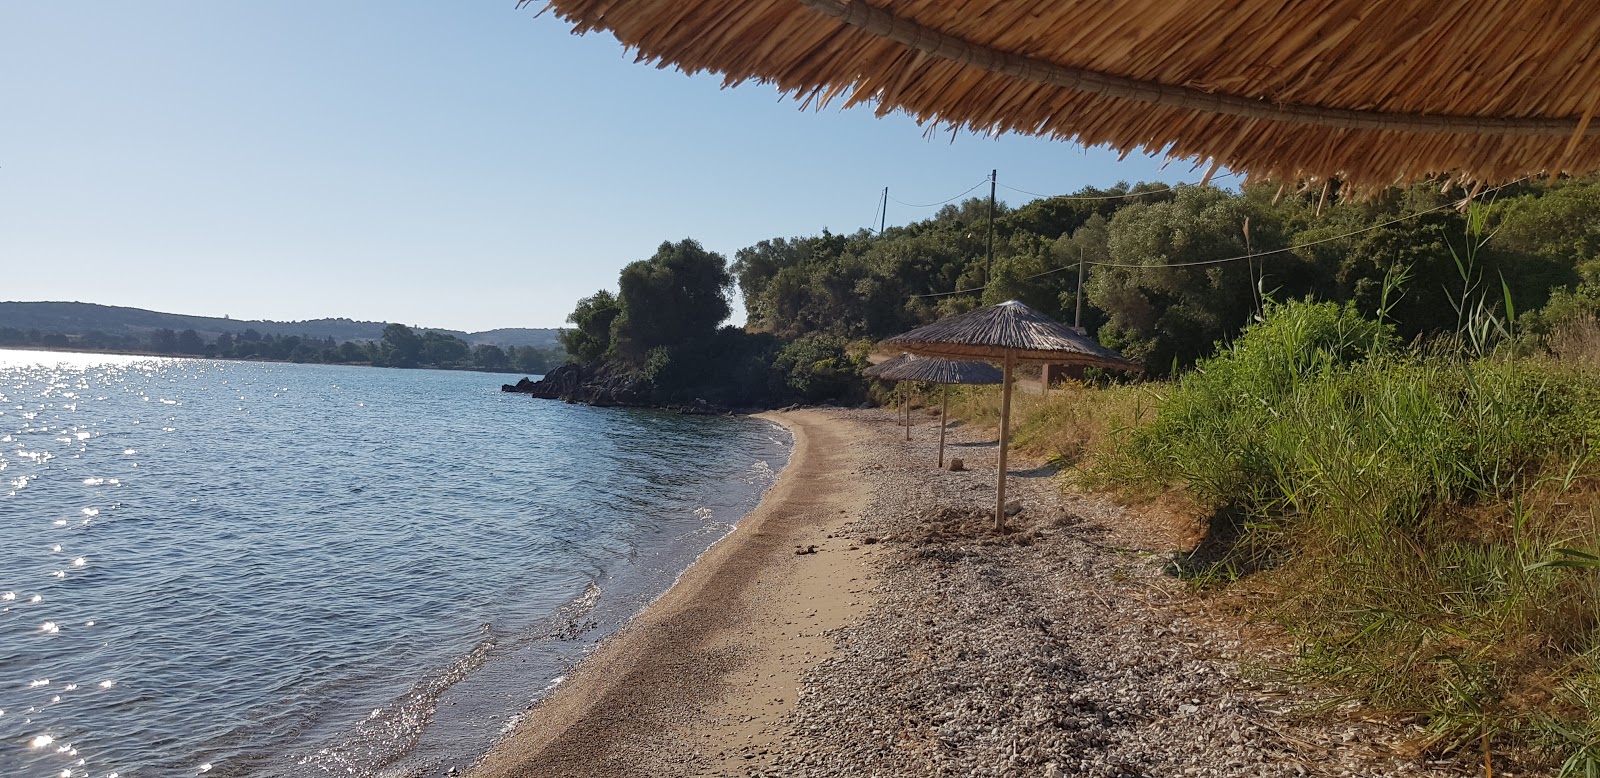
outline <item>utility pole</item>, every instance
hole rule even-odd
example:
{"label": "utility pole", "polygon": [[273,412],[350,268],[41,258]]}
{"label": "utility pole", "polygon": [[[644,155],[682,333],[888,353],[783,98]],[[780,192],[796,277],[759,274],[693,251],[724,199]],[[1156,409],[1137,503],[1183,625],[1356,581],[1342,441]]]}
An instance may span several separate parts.
{"label": "utility pole", "polygon": [[1085,334],[1082,327],[1081,320],[1083,306],[1085,271],[1084,250],[1080,246],[1080,260],[1078,264],[1078,279],[1076,293],[1076,307],[1074,323],[1074,329],[1081,334]]}
{"label": "utility pole", "polygon": [[987,252],[985,268],[984,285],[986,288],[991,281],[992,264],[993,256],[994,222],[997,176],[997,169],[991,171],[991,192],[989,201],[988,220]]}
{"label": "utility pole", "polygon": [[886,223],[886,219],[887,205],[889,193],[889,188],[886,186],[883,193],[883,199],[881,213],[879,235],[881,237],[884,231]]}

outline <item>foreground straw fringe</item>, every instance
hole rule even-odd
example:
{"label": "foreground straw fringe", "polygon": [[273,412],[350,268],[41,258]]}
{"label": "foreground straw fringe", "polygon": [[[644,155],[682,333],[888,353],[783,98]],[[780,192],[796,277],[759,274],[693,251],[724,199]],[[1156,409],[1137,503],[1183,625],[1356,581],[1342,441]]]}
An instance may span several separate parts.
{"label": "foreground straw fringe", "polygon": [[1600,147],[1590,120],[1600,102],[1600,57],[1591,56],[1600,16],[1590,5],[1543,0],[1502,3],[1380,4],[1357,0],[1289,4],[1227,0],[1067,0],[1051,3],[998,0],[552,0],[548,6],[582,33],[605,29],[657,66],[721,73],[729,86],[752,80],[769,82],[810,105],[874,103],[880,115],[903,109],[919,120],[987,132],[1014,132],[1207,161],[1260,178],[1290,181],[1337,178],[1360,187],[1376,187],[1449,173],[1467,185],[1498,183],[1541,171],[1580,173],[1600,169]]}

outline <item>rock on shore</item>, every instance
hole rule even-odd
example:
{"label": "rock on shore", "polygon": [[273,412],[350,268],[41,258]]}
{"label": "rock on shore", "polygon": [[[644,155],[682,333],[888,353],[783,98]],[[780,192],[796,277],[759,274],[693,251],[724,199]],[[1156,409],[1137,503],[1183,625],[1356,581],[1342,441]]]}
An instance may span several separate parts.
{"label": "rock on shore", "polygon": [[526,393],[536,397],[601,406],[615,406],[634,407],[651,405],[652,387],[647,381],[628,375],[607,375],[595,367],[573,364],[566,364],[553,369],[537,382],[524,377],[516,384],[502,384],[502,392]]}

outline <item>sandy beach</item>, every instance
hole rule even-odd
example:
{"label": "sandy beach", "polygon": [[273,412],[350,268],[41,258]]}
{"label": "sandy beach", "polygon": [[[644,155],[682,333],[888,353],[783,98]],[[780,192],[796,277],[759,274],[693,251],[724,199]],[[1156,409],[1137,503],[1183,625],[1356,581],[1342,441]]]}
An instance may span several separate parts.
{"label": "sandy beach", "polygon": [[760,506],[637,619],[603,643],[469,775],[490,778],[533,776],[1398,776],[1470,774],[1462,764],[1424,761],[1409,749],[1416,729],[1350,706],[1312,713],[1309,693],[1270,681],[1289,647],[1210,607],[1163,571],[1174,552],[1193,545],[1193,528],[1124,508],[1100,496],[1063,493],[1051,467],[1013,458],[1011,489],[1021,503],[1016,532],[997,537],[988,527],[996,449],[992,432],[952,426],[950,454],[966,459],[968,472],[950,473],[933,467],[937,422],[922,416],[910,444],[890,411],[803,410],[766,415],[795,432],[793,459]]}
{"label": "sandy beach", "polygon": [[837,532],[860,515],[871,495],[867,482],[858,476],[861,429],[818,410],[765,415],[793,431],[794,447],[789,464],[761,504],[731,534],[701,557],[664,596],[600,647],[498,747],[469,774],[482,777],[734,774],[744,763],[773,754],[779,721],[793,708],[801,676],[831,650],[832,640],[824,633],[859,619],[869,605],[868,560],[875,550],[858,547]]}

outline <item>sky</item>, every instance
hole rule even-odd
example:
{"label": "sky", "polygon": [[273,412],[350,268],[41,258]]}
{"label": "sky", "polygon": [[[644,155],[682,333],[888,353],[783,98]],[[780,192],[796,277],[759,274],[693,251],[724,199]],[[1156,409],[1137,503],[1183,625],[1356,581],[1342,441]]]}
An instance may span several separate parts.
{"label": "sky", "polygon": [[574,36],[565,22],[509,0],[311,0],[82,3],[0,0],[0,300],[73,300],[189,314],[279,320],[343,317],[465,330],[560,326],[577,299],[614,285],[621,266],[650,256],[661,242],[691,237],[726,257],[765,238],[858,230],[873,221],[884,186],[890,188],[889,225],[927,218],[937,209],[905,207],[948,199],[998,171],[1000,199],[1016,206],[1034,198],[1009,188],[1050,195],[1123,181],[1193,181],[1191,164],[1135,156],[1119,163],[1112,152],[1035,138],[928,132],[903,114],[877,118],[869,107],[806,109],[763,83],[723,90],[720,77],[641,65],[608,33]]}

